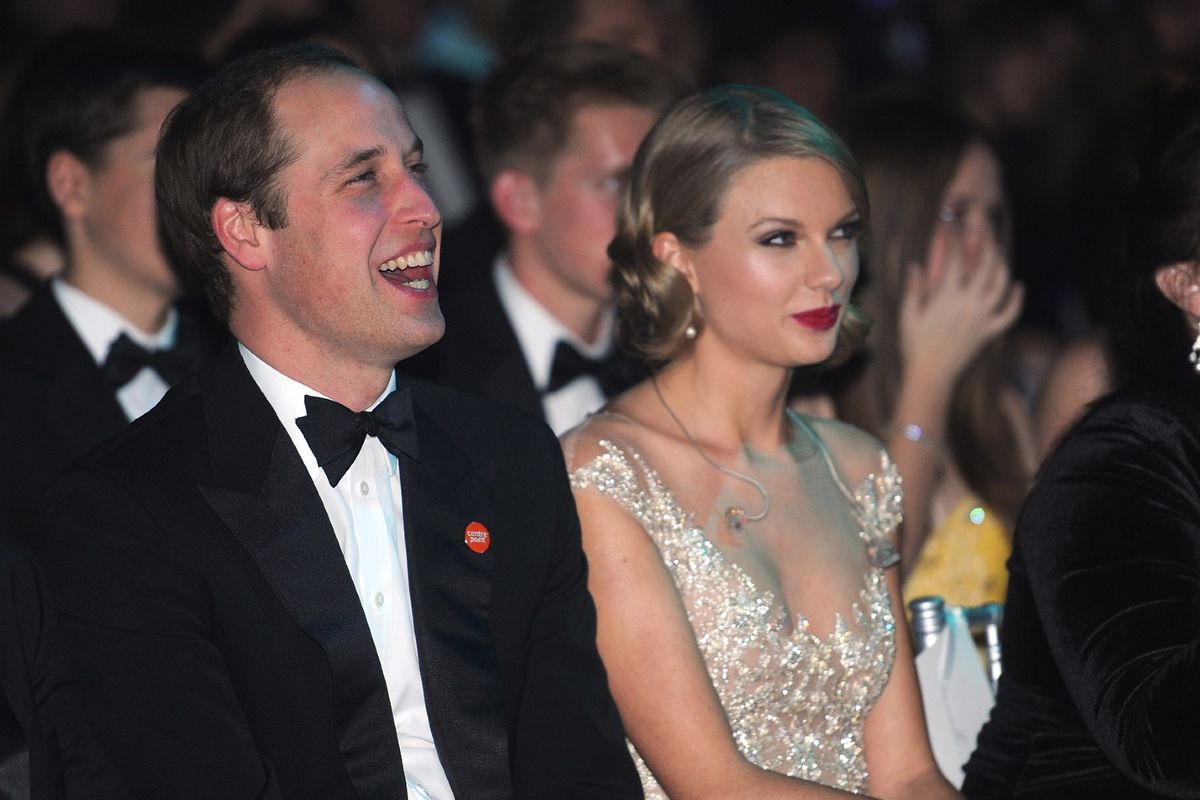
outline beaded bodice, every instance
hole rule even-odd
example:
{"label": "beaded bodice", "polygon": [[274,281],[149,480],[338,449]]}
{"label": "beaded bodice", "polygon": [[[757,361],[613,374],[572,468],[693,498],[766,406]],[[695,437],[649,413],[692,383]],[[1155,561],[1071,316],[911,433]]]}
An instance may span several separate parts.
{"label": "beaded bodice", "polygon": [[[658,548],[684,604],[712,682],[729,721],[739,750],[748,760],[764,768],[856,792],[866,791],[868,778],[864,749],[864,720],[888,681],[895,654],[895,623],[884,573],[863,559],[859,594],[823,637],[810,630],[810,620],[758,586],[750,574],[721,551],[637,451],[602,438],[597,455],[572,473],[571,482],[576,491],[591,488],[607,495],[638,520]],[[893,532],[900,519],[901,493],[896,468],[883,453],[878,473],[867,476],[854,491],[837,496],[845,503],[865,549]],[[649,800],[666,797],[635,749],[633,754]]]}

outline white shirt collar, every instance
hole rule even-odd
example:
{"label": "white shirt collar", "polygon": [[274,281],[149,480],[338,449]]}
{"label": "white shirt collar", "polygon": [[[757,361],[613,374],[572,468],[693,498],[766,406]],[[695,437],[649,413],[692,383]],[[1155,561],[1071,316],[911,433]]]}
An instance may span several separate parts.
{"label": "white shirt collar", "polygon": [[[307,415],[304,398],[309,395],[330,399],[325,395],[283,374],[254,354],[243,343],[238,342],[239,350],[250,374],[272,407],[300,454],[311,475],[316,476],[322,474],[314,456],[295,420]],[[394,371],[385,389],[368,408],[373,409],[395,388],[396,382]],[[392,455],[389,461],[390,469],[394,474],[397,460]]]}
{"label": "white shirt collar", "polygon": [[567,328],[535,299],[520,283],[513,272],[507,254],[500,254],[493,265],[493,276],[500,301],[509,319],[537,389],[542,392],[549,383],[555,351],[559,341],[567,341],[583,355],[592,358],[599,358],[607,354],[612,345],[613,332],[615,327],[615,309],[606,309],[600,333],[593,344],[586,343]]}
{"label": "white shirt collar", "polygon": [[171,347],[175,342],[178,324],[178,314],[173,307],[169,308],[167,319],[161,330],[153,334],[143,332],[127,320],[117,311],[60,278],[54,278],[51,284],[51,289],[64,314],[74,328],[97,363],[102,364],[105,360],[112,344],[123,332],[136,343],[149,350],[156,350]]}

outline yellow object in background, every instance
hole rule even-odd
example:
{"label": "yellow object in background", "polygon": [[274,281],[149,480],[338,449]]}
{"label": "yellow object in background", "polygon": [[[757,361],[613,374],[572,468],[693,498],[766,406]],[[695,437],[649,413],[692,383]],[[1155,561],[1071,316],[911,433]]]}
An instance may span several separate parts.
{"label": "yellow object in background", "polygon": [[967,495],[929,535],[920,554],[903,587],[905,603],[920,596],[941,596],[947,605],[972,606],[1004,601],[1008,578],[1006,564],[1011,551],[1011,540],[1004,522],[976,496]]}

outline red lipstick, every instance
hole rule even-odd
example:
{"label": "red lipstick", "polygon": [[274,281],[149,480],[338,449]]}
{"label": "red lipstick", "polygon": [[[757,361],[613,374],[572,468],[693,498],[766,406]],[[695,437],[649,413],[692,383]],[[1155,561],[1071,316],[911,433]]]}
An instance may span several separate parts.
{"label": "red lipstick", "polygon": [[841,305],[836,304],[795,314],[793,318],[802,325],[813,330],[824,331],[833,327],[837,322],[841,309]]}

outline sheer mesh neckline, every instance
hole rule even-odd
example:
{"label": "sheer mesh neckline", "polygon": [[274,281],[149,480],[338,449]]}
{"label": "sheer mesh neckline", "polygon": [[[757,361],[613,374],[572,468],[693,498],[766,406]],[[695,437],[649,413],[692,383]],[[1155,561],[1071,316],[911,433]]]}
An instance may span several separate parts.
{"label": "sheer mesh neckline", "polygon": [[[806,613],[787,607],[772,589],[760,586],[746,569],[728,557],[720,545],[711,539],[703,526],[697,524],[694,514],[681,506],[672,490],[636,450],[618,445],[609,439],[600,439],[597,443],[609,457],[617,459],[630,469],[636,464],[653,489],[679,518],[687,520],[688,527],[704,546],[711,548],[713,558],[732,573],[745,591],[761,598],[765,606],[774,609],[772,625],[785,639],[804,635],[815,643],[823,644],[850,632],[840,611],[835,611],[833,626],[828,634],[822,635],[810,631],[811,621]],[[866,475],[859,483],[856,491],[851,492],[842,481],[825,445],[807,423],[801,419],[801,423],[822,454],[831,475],[853,508],[858,511],[857,518],[874,512],[875,508],[865,508],[864,497],[877,498],[875,488],[881,479],[896,478],[896,470],[886,452],[881,452],[880,472]],[[853,602],[849,611],[862,628],[864,606],[876,601],[871,592],[877,582],[872,577],[883,574],[880,568],[871,566],[861,579],[858,599]],[[859,535],[865,545],[869,546],[875,541],[871,531],[860,528]],[[592,466],[601,455],[576,470],[577,475]],[[628,420],[624,415],[604,412]]]}

